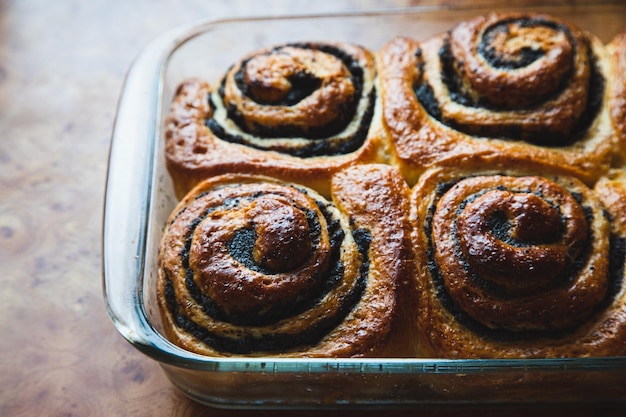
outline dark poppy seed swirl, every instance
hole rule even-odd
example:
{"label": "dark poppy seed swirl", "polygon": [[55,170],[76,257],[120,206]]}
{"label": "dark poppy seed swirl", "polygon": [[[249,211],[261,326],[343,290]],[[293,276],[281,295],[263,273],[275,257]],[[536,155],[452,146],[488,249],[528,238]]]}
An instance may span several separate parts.
{"label": "dark poppy seed swirl", "polygon": [[520,177],[496,175],[463,178],[440,188],[429,207],[424,229],[428,240],[429,269],[440,301],[455,319],[478,334],[498,340],[527,340],[540,337],[560,337],[580,327],[604,305],[613,279],[607,262],[611,240],[610,226],[600,202],[583,184],[574,179],[558,179],[554,181],[541,177]]}
{"label": "dark poppy seed swirl", "polygon": [[[167,308],[177,326],[211,348],[224,354],[249,354],[260,351],[269,352],[287,350],[316,343],[345,318],[359,300],[367,283],[369,239],[367,231],[351,228],[347,219],[330,203],[312,191],[276,182],[243,181],[210,186],[194,195],[173,217],[163,241],[164,270],[162,284]],[[346,267],[343,260],[346,255],[360,262],[361,268]]]}
{"label": "dark poppy seed swirl", "polygon": [[521,140],[545,146],[567,146],[584,136],[600,109],[605,86],[604,78],[598,65],[593,43],[584,32],[558,19],[543,15],[492,14],[461,23],[443,36],[424,43],[421,48],[420,70],[421,74],[414,86],[415,94],[430,115],[445,124],[467,134],[495,138]]}
{"label": "dark poppy seed swirl", "polygon": [[264,150],[271,150],[299,157],[309,157],[350,153],[361,147],[367,137],[373,114],[376,95],[374,83],[375,73],[372,57],[363,49],[354,45],[335,43],[292,43],[261,50],[246,57],[231,67],[223,79],[219,88],[212,92],[209,99],[213,111],[206,124],[216,136],[223,140]]}

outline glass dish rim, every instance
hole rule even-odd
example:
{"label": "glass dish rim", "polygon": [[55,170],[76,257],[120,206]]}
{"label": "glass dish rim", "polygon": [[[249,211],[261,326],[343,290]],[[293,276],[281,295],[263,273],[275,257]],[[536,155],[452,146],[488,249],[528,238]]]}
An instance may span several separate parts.
{"label": "glass dish rim", "polygon": [[[493,5],[485,4],[466,6],[443,4],[325,13],[255,16],[206,20],[174,27],[155,38],[142,49],[133,62],[126,76],[118,105],[112,136],[106,181],[102,229],[102,275],[103,295],[108,314],[119,333],[138,350],[164,365],[200,371],[262,373],[356,373],[379,374],[470,374],[497,372],[554,372],[573,371],[626,370],[626,356],[610,357],[525,359],[362,358],[209,357],[192,353],[171,343],[151,324],[143,304],[144,261],[147,242],[146,232],[150,217],[156,156],[155,147],[162,127],[158,123],[163,106],[162,97],[165,69],[172,54],[186,42],[206,32],[215,25],[276,20],[351,18],[437,12],[452,10],[479,12],[493,11]],[[143,174],[123,185],[116,168],[128,163],[129,155],[137,155],[138,148],[153,157],[141,160],[138,169]],[[573,5],[569,4],[544,4],[540,6],[542,12],[609,6],[625,8],[626,4],[609,1]],[[133,253],[134,265],[116,266],[114,261],[121,251],[113,244],[127,230],[132,230],[131,238],[123,239],[124,247]],[[140,123],[129,119],[123,109],[135,107],[137,103],[149,103],[133,119],[145,121]],[[125,218],[121,219],[114,212],[114,202],[125,196]],[[129,143],[120,139],[132,135],[141,139],[141,143]],[[532,5],[515,6],[515,2],[506,9],[534,9]],[[120,284],[113,277],[115,272],[125,274],[124,282]],[[122,287],[133,291],[119,294]]]}

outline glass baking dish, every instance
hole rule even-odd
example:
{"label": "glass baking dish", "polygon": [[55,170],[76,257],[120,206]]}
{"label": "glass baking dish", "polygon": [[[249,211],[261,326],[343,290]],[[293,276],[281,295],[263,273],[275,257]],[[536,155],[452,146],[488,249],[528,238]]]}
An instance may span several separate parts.
{"label": "glass baking dish", "polygon": [[[312,40],[345,40],[377,50],[398,34],[420,39],[445,31],[457,22],[490,11],[495,8],[416,7],[403,9],[327,15],[254,18],[203,22],[173,29],[154,40],[139,54],[129,71],[122,93],[113,132],[106,192],[103,235],[104,296],[109,313],[119,332],[136,348],[159,363],[173,384],[193,399],[212,406],[237,408],[396,407],[472,404],[556,404],[596,401],[606,402],[626,400],[626,357],[573,359],[493,360],[390,359],[346,359],[210,358],[191,353],[172,344],[163,336],[155,295],[157,245],[167,217],[177,202],[164,162],[164,119],[177,85],[188,77],[200,77],[213,82],[219,80],[228,67],[243,55],[262,47],[293,41]],[[626,26],[626,4],[594,4],[583,6],[541,6],[526,10],[544,12],[567,19],[592,32],[606,43]]]}

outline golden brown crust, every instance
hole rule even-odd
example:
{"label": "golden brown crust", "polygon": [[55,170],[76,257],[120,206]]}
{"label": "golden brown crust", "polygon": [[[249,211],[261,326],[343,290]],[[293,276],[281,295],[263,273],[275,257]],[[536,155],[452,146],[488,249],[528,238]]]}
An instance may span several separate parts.
{"label": "golden brown crust", "polygon": [[264,176],[226,175],[206,180],[193,189],[172,213],[162,239],[159,257],[158,299],[166,333],[172,341],[189,350],[211,356],[287,356],[326,357],[375,356],[382,352],[405,357],[413,338],[408,336],[405,343],[385,344],[396,316],[396,287],[401,280],[407,281],[410,258],[408,219],[408,190],[397,172],[388,166],[369,166],[364,171],[356,167],[340,173],[333,180],[333,194],[336,204],[329,202],[312,190]]}
{"label": "golden brown crust", "polygon": [[610,97],[610,112],[612,121],[617,134],[616,141],[616,147],[619,151],[616,163],[622,165],[626,162],[626,31],[616,36],[607,47],[611,62]]}
{"label": "golden brown crust", "polygon": [[339,170],[358,163],[382,161],[379,112],[375,86],[376,70],[373,54],[362,47],[341,43],[285,45],[259,51],[247,56],[229,70],[220,88],[198,79],[185,81],[177,91],[166,125],[166,161],[179,199],[203,178],[231,172],[271,175],[313,187],[328,197],[330,176]]}
{"label": "golden brown crust", "polygon": [[357,227],[363,227],[371,230],[370,262],[372,263],[372,273],[384,275],[389,274],[396,275],[396,306],[387,343],[381,347],[378,356],[391,357],[413,357],[418,349],[420,341],[416,336],[415,287],[413,283],[415,273],[410,236],[411,225],[408,218],[409,208],[408,187],[395,168],[378,164],[365,164],[341,172],[332,179],[332,189],[339,208],[348,213],[352,213],[351,217]]}
{"label": "golden brown crust", "polygon": [[[467,169],[433,169],[425,174],[413,190],[411,219],[414,223],[413,235],[418,275],[419,328],[425,340],[423,354],[427,356],[457,358],[575,357],[623,355],[626,351],[626,297],[624,278],[624,229],[617,223],[610,224],[605,215],[605,196],[615,195],[615,190],[601,192],[592,190],[575,178],[520,169],[496,170],[475,165]],[[626,212],[614,208],[617,203],[606,207],[620,217]]]}
{"label": "golden brown crust", "polygon": [[506,155],[512,164],[541,164],[551,166],[553,170],[576,176],[591,184],[608,169],[611,158],[614,130],[609,120],[607,101],[608,93],[602,87],[609,73],[606,51],[599,40],[565,22],[543,15],[503,13],[493,13],[460,24],[447,33],[419,42],[406,38],[395,38],[380,51],[379,68],[383,106],[383,121],[392,143],[396,162],[409,182],[413,184],[427,167],[435,165],[457,165],[473,155],[488,157]]}

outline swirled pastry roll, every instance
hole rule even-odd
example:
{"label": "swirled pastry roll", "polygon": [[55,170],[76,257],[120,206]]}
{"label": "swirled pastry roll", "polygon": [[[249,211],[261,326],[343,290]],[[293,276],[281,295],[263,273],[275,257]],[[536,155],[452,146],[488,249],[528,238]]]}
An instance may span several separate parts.
{"label": "swirled pastry roll", "polygon": [[365,165],[340,172],[333,179],[333,203],[311,189],[263,176],[223,175],[202,182],[185,197],[171,215],[162,239],[159,258],[158,298],[166,335],[175,343],[191,351],[211,356],[282,356],[341,357],[401,354],[402,343],[386,344],[396,313],[396,289],[399,282],[407,279],[411,256],[408,216],[408,189],[397,172],[390,167]]}
{"label": "swirled pastry roll", "polygon": [[448,32],[421,42],[406,38],[395,38],[381,50],[379,67],[384,124],[394,146],[395,158],[412,185],[425,168],[436,164],[456,165],[475,155],[498,158],[504,153],[512,163],[551,165],[555,170],[582,178],[589,185],[608,170],[612,155],[615,132],[609,117],[607,82],[609,67],[606,49],[598,39],[568,23],[547,15],[510,13],[493,13],[460,23]]}
{"label": "swirled pastry roll", "polygon": [[496,358],[575,357],[624,355],[626,351],[626,283],[624,279],[626,188],[618,177],[600,180],[597,190],[592,190],[574,177],[515,171],[433,169],[425,174],[413,190],[411,218],[415,225],[414,242],[418,272],[419,305],[418,320],[426,356],[456,358]]}
{"label": "swirled pastry roll", "polygon": [[275,176],[312,187],[328,196],[330,176],[341,169],[357,162],[382,161],[377,103],[375,58],[371,52],[356,45],[336,42],[287,44],[254,52],[231,67],[219,85],[213,86],[202,80],[188,80],[180,85],[173,102],[166,126],[166,162],[179,198],[204,178],[229,172],[251,173]]}

